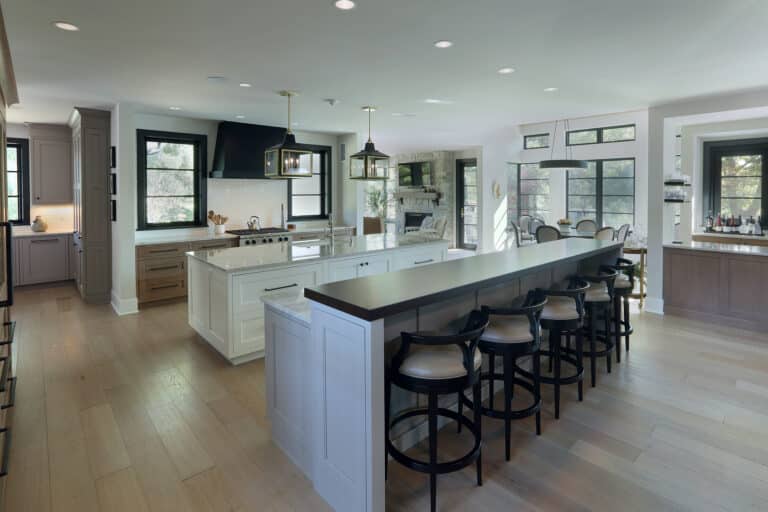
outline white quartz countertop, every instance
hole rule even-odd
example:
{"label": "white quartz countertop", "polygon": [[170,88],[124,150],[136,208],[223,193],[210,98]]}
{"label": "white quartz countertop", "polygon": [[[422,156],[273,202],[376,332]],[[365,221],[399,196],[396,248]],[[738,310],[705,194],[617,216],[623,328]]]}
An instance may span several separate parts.
{"label": "white quartz countertop", "polygon": [[761,256],[768,256],[768,247],[762,246],[726,243],[698,242],[694,241],[680,244],[664,244],[664,248],[677,249],[734,254]]}
{"label": "white quartz countertop", "polygon": [[306,326],[310,326],[311,312],[311,308],[310,301],[303,296],[303,289],[298,293],[295,292],[270,295],[262,297],[262,302],[266,305],[288,316]]}
{"label": "white quartz countertop", "polygon": [[694,232],[692,236],[702,236],[720,238],[731,240],[765,240],[767,236],[746,235],[738,233],[705,232]]}
{"label": "white quartz countertop", "polygon": [[354,256],[359,254],[380,252],[395,249],[431,244],[449,245],[447,240],[427,240],[391,235],[368,235],[336,239],[334,245],[324,240],[301,242],[288,242],[214,250],[190,252],[186,253],[191,257],[225,271],[232,272],[283,266],[327,259]]}
{"label": "white quartz countertop", "polygon": [[201,241],[233,239],[238,238],[236,235],[228,234],[215,234],[206,229],[199,232],[188,232],[180,234],[164,234],[160,236],[153,235],[144,237],[135,241],[136,246],[150,245],[172,243],[180,243]]}
{"label": "white quartz countertop", "polygon": [[33,232],[29,226],[14,226],[12,233],[14,238],[47,236],[68,235],[72,234],[73,230],[70,228],[59,228],[61,229],[52,228],[44,232]]}

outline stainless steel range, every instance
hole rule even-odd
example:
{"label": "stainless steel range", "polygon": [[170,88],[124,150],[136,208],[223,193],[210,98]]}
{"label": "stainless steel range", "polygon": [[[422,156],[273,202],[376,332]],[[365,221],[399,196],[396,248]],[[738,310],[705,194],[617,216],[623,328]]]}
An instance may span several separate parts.
{"label": "stainless steel range", "polygon": [[239,246],[261,245],[264,244],[284,242],[290,242],[292,239],[290,232],[284,229],[278,228],[264,228],[260,229],[227,230],[227,233],[239,236]]}

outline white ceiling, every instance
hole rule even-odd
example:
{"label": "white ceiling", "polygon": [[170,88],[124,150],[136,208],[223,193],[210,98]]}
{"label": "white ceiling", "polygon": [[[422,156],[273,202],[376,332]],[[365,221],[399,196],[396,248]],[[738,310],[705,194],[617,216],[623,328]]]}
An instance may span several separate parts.
{"label": "white ceiling", "polygon": [[[359,106],[372,103],[381,106],[374,123],[374,138],[380,146],[446,147],[479,144],[486,135],[502,127],[531,122],[636,109],[681,98],[768,85],[767,33],[768,3],[763,0],[463,0],[357,0],[357,8],[343,13],[329,0],[1,0],[22,102],[8,112],[10,122],[65,122],[73,105],[106,106],[119,102],[135,102],[147,110],[168,114],[171,104],[184,110],[173,115],[234,120],[235,114],[246,114],[248,123],[279,124],[285,123],[285,102],[273,92],[282,88],[302,91],[294,106],[298,129],[340,132],[365,131],[367,119]],[[66,20],[80,26],[80,32],[64,32],[50,26],[53,20]],[[440,38],[454,41],[452,49],[438,50],[431,44]],[[502,66],[516,67],[516,73],[501,76],[495,71]],[[425,105],[425,98],[449,99],[450,104]],[[208,75],[225,75],[224,83],[209,83]],[[323,97],[341,100],[335,108],[323,103]],[[415,117],[393,117],[392,112],[413,113]],[[249,90],[238,87],[240,80],[254,84]],[[556,93],[543,93],[544,87],[559,87]]]}

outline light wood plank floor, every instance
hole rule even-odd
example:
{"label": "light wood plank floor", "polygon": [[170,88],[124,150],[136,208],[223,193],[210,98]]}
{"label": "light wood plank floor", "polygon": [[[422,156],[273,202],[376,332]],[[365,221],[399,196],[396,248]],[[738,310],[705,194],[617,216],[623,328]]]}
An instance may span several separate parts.
{"label": "light wood plank floor", "polygon": [[[231,367],[193,333],[186,323],[186,305],[180,303],[147,308],[137,315],[116,317],[109,306],[85,306],[70,285],[18,290],[13,315],[18,322],[16,352],[18,383],[11,465],[4,511],[328,511],[309,483],[271,442],[265,411],[263,362]],[[636,314],[632,349],[609,376],[600,362],[597,389],[586,388],[585,402],[579,404],[571,387],[565,388],[561,420],[553,421],[550,390],[546,388],[543,436],[535,437],[532,419],[513,423],[513,461],[503,461],[503,423],[485,419],[484,486],[475,487],[473,468],[438,478],[439,510],[575,510],[660,510],[721,511],[768,510],[768,336],[673,318]],[[387,494],[389,510],[428,511],[428,479],[391,462]],[[457,456],[467,443],[449,427],[441,431],[440,450],[446,456]]]}

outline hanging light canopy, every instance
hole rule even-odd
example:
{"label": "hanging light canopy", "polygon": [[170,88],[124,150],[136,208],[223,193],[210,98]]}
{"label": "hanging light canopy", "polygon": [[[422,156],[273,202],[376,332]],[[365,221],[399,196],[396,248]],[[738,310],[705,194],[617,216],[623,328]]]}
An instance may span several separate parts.
{"label": "hanging light canopy", "polygon": [[265,177],[277,179],[312,178],[312,151],[305,149],[303,145],[297,143],[291,128],[291,98],[297,94],[291,91],[279,91],[280,95],[288,98],[288,121],[286,133],[282,143],[271,147],[265,151]]}
{"label": "hanging light canopy", "polygon": [[371,138],[371,113],[377,109],[371,106],[366,106],[362,109],[368,112],[369,136],[367,141],[363,150],[350,156],[350,179],[357,180],[384,180],[388,179],[389,162],[389,156],[377,150]]}
{"label": "hanging light canopy", "polygon": [[[587,161],[581,160],[573,159],[572,150],[568,145],[566,140],[564,159],[554,159],[554,154],[557,132],[558,121],[556,119],[553,133],[552,142],[550,145],[551,151],[550,159],[539,161],[539,169],[554,169],[558,170],[579,169],[586,169],[588,166]],[[564,128],[566,135],[569,128],[569,123],[567,119],[564,122]]]}

